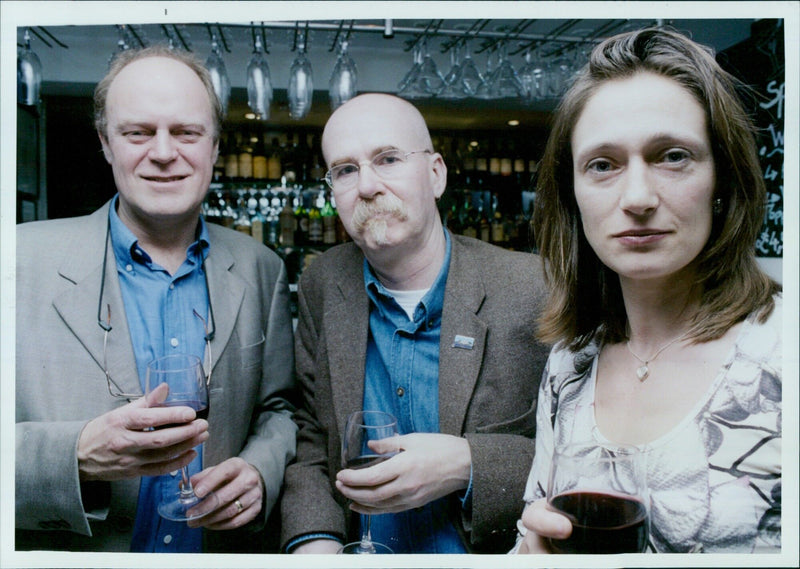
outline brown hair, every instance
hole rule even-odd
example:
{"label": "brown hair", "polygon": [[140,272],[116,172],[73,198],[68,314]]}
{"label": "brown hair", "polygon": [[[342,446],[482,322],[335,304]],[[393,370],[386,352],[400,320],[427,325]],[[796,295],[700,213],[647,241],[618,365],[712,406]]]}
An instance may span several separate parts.
{"label": "brown hair", "polygon": [[106,101],[110,85],[122,69],[132,62],[149,57],[161,57],[173,59],[184,64],[197,74],[204,86],[209,98],[214,126],[214,141],[218,140],[221,132],[221,127],[224,116],[222,106],[215,92],[211,78],[207,69],[194,55],[188,52],[171,48],[164,44],[158,44],[146,48],[125,50],[116,54],[112,60],[106,74],[97,85],[94,92],[94,122],[96,130],[105,138],[107,137]]}
{"label": "brown hair", "polygon": [[719,337],[754,310],[762,308],[761,319],[765,319],[774,307],[773,296],[781,287],[762,272],[755,258],[755,242],[762,223],[766,192],[757,155],[752,124],[737,95],[741,84],[717,64],[710,50],[675,32],[662,29],[645,29],[622,34],[605,40],[594,49],[589,60],[559,104],[539,171],[534,219],[537,246],[545,264],[545,272],[550,291],[550,301],[539,323],[539,336],[547,342],[564,341],[571,349],[581,349],[598,333],[603,341],[618,342],[627,338],[627,321],[618,276],[601,262],[586,240],[574,194],[571,134],[587,102],[604,82],[630,77],[641,72],[650,72],[672,79],[688,91],[705,108],[715,166],[716,182],[714,198],[721,200],[722,211],[714,215],[709,240],[697,258],[697,285],[702,288],[701,306],[693,321],[689,335],[698,343]]}

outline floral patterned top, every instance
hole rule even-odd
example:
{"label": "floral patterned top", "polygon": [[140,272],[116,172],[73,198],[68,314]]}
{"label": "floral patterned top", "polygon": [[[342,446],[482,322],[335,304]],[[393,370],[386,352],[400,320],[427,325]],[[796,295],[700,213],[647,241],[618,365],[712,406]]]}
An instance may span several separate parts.
{"label": "floral patterned top", "polygon": [[[723,553],[780,551],[781,542],[782,332],[782,296],[777,294],[775,309],[765,324],[759,324],[752,313],[740,329],[735,345],[706,394],[686,417],[669,432],[656,440],[638,447],[646,453],[648,485],[651,499],[651,523],[648,552],[692,552]],[[537,414],[536,453],[525,494],[527,504],[545,496],[553,446],[581,440],[603,439],[595,425],[593,408],[598,346],[593,343],[576,353],[556,346],[551,353],[540,389]]]}

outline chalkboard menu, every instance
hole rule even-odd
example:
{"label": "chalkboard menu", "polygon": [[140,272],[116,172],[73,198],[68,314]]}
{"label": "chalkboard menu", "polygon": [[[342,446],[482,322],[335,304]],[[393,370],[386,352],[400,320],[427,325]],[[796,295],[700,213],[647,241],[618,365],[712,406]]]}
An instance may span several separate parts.
{"label": "chalkboard menu", "polygon": [[757,141],[762,170],[767,190],[767,200],[763,227],[755,245],[757,255],[764,257],[782,257],[783,247],[783,233],[784,141],[785,60],[784,55],[784,23],[782,19],[764,19],[753,23],[750,38],[718,54],[718,61],[722,66],[756,91],[756,97],[744,99],[752,104],[750,111],[755,120],[758,134]]}

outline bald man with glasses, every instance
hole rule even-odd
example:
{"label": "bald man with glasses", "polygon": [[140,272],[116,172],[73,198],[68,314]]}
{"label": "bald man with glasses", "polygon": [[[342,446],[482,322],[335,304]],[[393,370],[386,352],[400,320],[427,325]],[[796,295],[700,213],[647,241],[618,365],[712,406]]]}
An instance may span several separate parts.
{"label": "bald man with glasses", "polygon": [[[504,250],[477,240],[451,234],[443,227],[436,203],[445,190],[447,168],[441,155],[434,151],[424,119],[412,104],[391,95],[363,94],[338,107],[326,124],[322,139],[322,151],[329,168],[325,179],[332,189],[341,219],[353,242],[331,248],[304,271],[299,284],[299,318],[296,336],[296,369],[304,400],[294,417],[299,427],[297,460],[287,468],[282,503],[282,548],[290,553],[333,553],[360,536],[361,514],[371,514],[371,537],[398,553],[502,552],[513,542],[516,518],[534,448],[536,393],[549,349],[534,339],[535,322],[543,301],[544,288],[538,259],[534,255]],[[362,410],[385,411],[399,419],[401,452],[378,465],[356,470],[342,468],[340,453],[343,426],[349,414]]]}
{"label": "bald man with glasses", "polygon": [[[296,428],[291,419],[294,382],[293,340],[286,271],[280,258],[264,246],[234,231],[203,222],[201,211],[218,151],[221,109],[207,71],[188,54],[160,46],[118,54],[95,92],[95,121],[103,152],[112,169],[117,192],[109,203],[87,217],[22,224],[18,229],[16,349],[16,548],[82,551],[185,552],[269,550],[266,539],[278,532],[266,522],[279,497],[285,466],[294,457]],[[203,361],[209,389],[209,420],[199,419],[189,407],[159,407],[164,391],[143,396],[148,361],[172,354],[190,354]],[[162,519],[155,509],[162,493],[175,484],[176,471],[187,464],[196,494],[215,493],[219,504],[210,514],[187,523]]]}

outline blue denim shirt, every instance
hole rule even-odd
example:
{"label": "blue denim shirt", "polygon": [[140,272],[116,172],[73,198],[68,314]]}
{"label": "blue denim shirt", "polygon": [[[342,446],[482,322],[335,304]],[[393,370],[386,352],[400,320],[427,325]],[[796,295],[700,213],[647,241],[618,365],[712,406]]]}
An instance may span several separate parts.
{"label": "blue denim shirt", "polygon": [[[162,267],[152,261],[151,257],[140,247],[135,236],[121,221],[116,211],[118,196],[113,200],[109,215],[111,237],[125,310],[140,382],[144,392],[147,363],[153,359],[173,353],[190,353],[203,359],[205,347],[205,332],[202,321],[192,313],[194,309],[205,318],[209,310],[206,284],[202,264],[209,250],[208,232],[203,219],[199,219],[198,239],[187,250],[187,258],[175,274],[171,275]],[[157,497],[164,486],[175,486],[174,475],[168,474],[158,477],[142,477],[131,548],[135,552],[202,552],[202,530],[189,528],[186,523],[172,522],[160,517],[156,509]],[[202,447],[197,447],[198,455],[189,467],[190,476],[202,470]]]}
{"label": "blue denim shirt", "polygon": [[[439,345],[445,287],[449,269],[451,245],[449,235],[445,230],[446,250],[444,262],[436,280],[417,306],[412,320],[380,282],[365,260],[364,277],[367,293],[371,301],[363,409],[368,410],[379,410],[391,413],[398,418],[400,433],[439,433],[439,395],[438,391]],[[444,497],[421,507],[394,514],[372,515],[371,534],[374,540],[389,546],[396,553],[462,553],[466,551],[459,535],[447,514],[448,498]],[[469,508],[469,501],[464,496],[462,504]]]}

